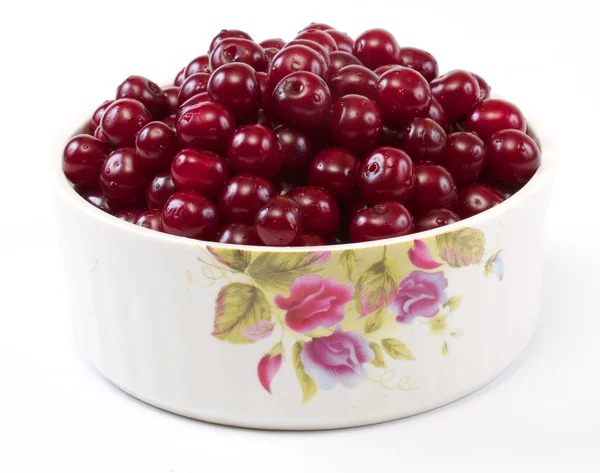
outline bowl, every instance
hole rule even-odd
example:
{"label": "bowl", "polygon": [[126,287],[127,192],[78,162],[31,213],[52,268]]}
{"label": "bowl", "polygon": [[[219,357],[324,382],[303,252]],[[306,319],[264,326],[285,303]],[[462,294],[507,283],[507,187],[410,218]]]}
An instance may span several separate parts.
{"label": "bowl", "polygon": [[73,316],[76,345],[83,358],[112,383],[133,396],[156,407],[188,417],[221,424],[266,429],[328,429],[355,426],[396,419],[433,409],[473,392],[501,373],[525,348],[536,327],[541,300],[543,222],[554,170],[551,147],[542,139],[543,163],[531,181],[505,202],[488,211],[446,227],[417,234],[375,242],[306,248],[246,247],[199,241],[155,232],[118,220],[87,203],[72,188],[60,170],[62,148],[72,133],[64,133],[51,160],[51,175]]}

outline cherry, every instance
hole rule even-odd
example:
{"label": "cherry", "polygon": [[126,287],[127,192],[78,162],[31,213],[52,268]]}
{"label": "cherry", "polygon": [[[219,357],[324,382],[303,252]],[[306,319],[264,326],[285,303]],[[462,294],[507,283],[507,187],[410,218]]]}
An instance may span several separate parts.
{"label": "cherry", "polygon": [[85,200],[97,208],[109,214],[113,215],[116,213],[116,209],[109,203],[108,199],[100,189],[96,189],[87,192],[82,196]]}
{"label": "cherry", "polygon": [[286,44],[286,43],[287,42],[280,38],[270,38],[272,39],[267,39],[260,42],[259,41],[259,45],[265,49],[268,48],[274,48],[279,50],[283,48]]}
{"label": "cherry", "polygon": [[222,243],[241,245],[261,245],[260,241],[256,235],[253,227],[250,225],[242,223],[229,223],[222,228],[218,241]]}
{"label": "cherry", "polygon": [[177,137],[174,131],[166,123],[156,121],[149,123],[141,129],[136,138],[135,146],[137,154],[142,161],[144,165],[159,169],[170,165],[172,159],[177,151],[178,147]]}
{"label": "cherry", "polygon": [[225,220],[229,222],[239,222],[252,223],[257,212],[269,202],[277,193],[274,185],[268,180],[258,176],[244,174],[240,174],[230,179],[223,188],[220,194],[218,201],[219,208]]}
{"label": "cherry", "polygon": [[448,125],[448,121],[444,110],[437,99],[432,96],[431,104],[426,117],[431,119],[440,125],[443,129],[447,129]]}
{"label": "cherry", "polygon": [[313,234],[317,235],[327,240],[336,235],[339,227],[341,218],[339,206],[333,197],[323,189],[312,186],[301,186],[290,190],[286,195],[294,199],[299,205],[303,213],[304,227],[304,231]]}
{"label": "cherry", "polygon": [[421,74],[428,82],[430,82],[437,77],[439,72],[438,68],[438,64],[435,58],[429,53],[421,49],[409,47],[404,47],[399,49],[398,62],[401,65],[415,70]]}
{"label": "cherry", "polygon": [[176,76],[174,80],[174,84],[175,86],[180,87],[183,83],[185,80],[185,68],[182,68]]}
{"label": "cherry", "polygon": [[256,214],[254,221],[254,228],[258,237],[265,245],[272,246],[291,246],[295,241],[303,232],[303,217],[302,210],[298,203],[290,197],[284,196],[275,196]]}
{"label": "cherry", "polygon": [[336,44],[338,51],[352,53],[353,51],[354,40],[346,33],[333,29],[323,30],[327,33],[333,38]]}
{"label": "cherry", "polygon": [[508,186],[515,187],[521,186],[531,179],[540,165],[540,151],[534,140],[526,134],[518,130],[502,130],[491,136],[487,142],[488,159],[487,168],[493,177],[494,182]]}
{"label": "cherry", "polygon": [[108,139],[102,130],[102,129],[99,125],[94,132],[94,138],[98,139],[98,140],[108,144]]}
{"label": "cherry", "polygon": [[167,233],[192,238],[206,240],[211,240],[217,232],[220,219],[218,211],[216,207],[212,202],[202,195],[192,190],[185,190],[174,193],[167,201],[162,211],[163,230]]}
{"label": "cherry", "polygon": [[100,186],[105,195],[110,199],[122,207],[131,206],[135,206],[144,202],[145,192],[151,176],[148,169],[144,165],[141,158],[137,154],[134,147],[124,147],[116,150],[111,153],[103,163],[100,174]]}
{"label": "cherry", "polygon": [[511,103],[500,99],[487,99],[475,105],[467,117],[466,126],[466,130],[475,133],[485,141],[495,133],[502,130],[509,129],[514,129],[526,132],[527,126],[525,118],[519,109]]}
{"label": "cherry", "polygon": [[295,179],[306,174],[309,166],[315,154],[312,137],[306,132],[283,125],[274,130],[280,143],[283,156],[283,161],[279,175],[283,178]]}
{"label": "cherry", "polygon": [[207,87],[211,74],[199,72],[187,77],[184,82],[179,89],[179,93],[178,97],[179,103],[185,103],[189,99],[194,96],[202,93],[207,91]]}
{"label": "cherry", "polygon": [[304,233],[295,241],[295,246],[305,246],[303,247],[312,246],[322,246],[327,245],[327,240],[317,235],[310,234]]}
{"label": "cherry", "polygon": [[487,185],[479,183],[474,183],[460,190],[456,207],[456,213],[463,219],[467,218],[487,210],[504,201],[503,196],[493,188]]}
{"label": "cherry", "polygon": [[210,66],[213,71],[225,64],[235,62],[240,62],[248,64],[257,71],[265,72],[268,66],[268,60],[262,47],[250,40],[237,38],[226,38],[221,41],[212,51],[210,55]]}
{"label": "cherry", "polygon": [[163,118],[161,121],[174,131],[176,130],[176,123],[177,121],[176,114],[172,114]]}
{"label": "cherry", "polygon": [[357,242],[372,241],[387,238],[397,237],[413,233],[414,229],[413,218],[407,209],[401,204],[397,202],[391,201],[376,204],[374,207],[359,211],[353,218],[350,225],[350,237],[352,242]]}
{"label": "cherry", "polygon": [[327,24],[314,22],[311,22],[311,23],[299,31],[299,33],[301,33],[308,30],[320,30],[324,31],[334,29],[333,27]]}
{"label": "cherry", "polygon": [[210,73],[211,71],[209,63],[209,59],[208,55],[201,55],[192,60],[186,67],[184,71],[184,79],[192,75],[200,72],[203,73]]}
{"label": "cherry", "polygon": [[243,39],[253,41],[251,37],[248,33],[238,30],[234,29],[228,30],[223,28],[212,40],[209,48],[209,52],[212,52],[224,39],[233,38]]}
{"label": "cherry", "polygon": [[373,205],[386,201],[406,202],[411,196],[415,183],[412,159],[404,151],[390,147],[381,147],[370,153],[361,165],[358,180],[361,196],[368,204]]}
{"label": "cherry", "polygon": [[336,74],[331,77],[329,83],[332,99],[336,100],[345,95],[354,94],[362,95],[372,100],[376,100],[377,96],[376,89],[377,77],[374,72],[361,65],[348,65],[339,70]]}
{"label": "cherry", "polygon": [[268,179],[272,179],[278,174],[283,162],[283,155],[281,151],[281,146],[277,139],[277,137],[273,131],[261,125],[254,124],[244,126],[236,130],[231,137],[227,149],[227,157],[231,167],[237,174],[254,174]]}
{"label": "cherry", "polygon": [[450,171],[459,187],[463,187],[475,182],[485,166],[487,156],[487,152],[484,141],[476,135],[466,132],[456,132],[449,135],[446,140],[446,147],[441,163]]}
{"label": "cherry", "polygon": [[453,70],[433,80],[430,85],[433,96],[439,101],[443,108],[449,121],[455,121],[465,117],[471,109],[479,100],[480,89],[477,81],[473,75],[466,71],[462,70]]}
{"label": "cherry", "polygon": [[316,42],[325,48],[328,54],[338,50],[336,42],[331,35],[324,31],[315,29],[309,29],[301,32],[297,35],[296,39],[304,39]]}
{"label": "cherry", "polygon": [[[295,39],[286,44],[286,46],[282,49],[286,49],[292,46],[298,45],[307,47],[313,50],[319,54],[324,61],[329,71],[331,64],[330,56],[327,50],[320,44],[314,41],[306,39]],[[327,76],[330,76],[328,71]]]}
{"label": "cherry", "polygon": [[176,122],[184,114],[194,106],[206,102],[211,102],[208,92],[204,92],[193,96],[187,100],[180,106],[176,112]]}
{"label": "cherry", "polygon": [[367,67],[372,70],[378,67],[386,64],[397,63],[399,51],[399,47],[393,35],[388,31],[381,29],[372,29],[366,31],[357,37],[353,46],[353,54]]}
{"label": "cherry", "polygon": [[270,111],[271,105],[272,87],[269,85],[267,73],[261,72],[256,72],[255,76],[259,86],[260,94],[260,109],[267,111]]}
{"label": "cherry", "polygon": [[299,71],[307,71],[325,79],[329,78],[329,73],[327,65],[322,56],[315,50],[303,45],[295,44],[282,49],[275,57],[271,63],[269,68],[268,75],[269,83],[272,87],[276,87],[281,81],[292,73]]}
{"label": "cherry", "polygon": [[401,144],[400,140],[402,135],[396,125],[388,120],[384,120],[382,127],[382,133],[379,142],[380,146],[385,146],[397,148],[400,148]]}
{"label": "cherry", "polygon": [[173,182],[176,188],[180,190],[194,190],[211,199],[216,198],[230,176],[230,171],[227,161],[222,157],[212,152],[187,148],[178,152],[173,159],[171,166],[171,174]]}
{"label": "cherry", "polygon": [[152,120],[152,116],[143,104],[137,100],[125,98],[117,100],[110,104],[102,117],[100,125],[109,142],[113,145],[119,147],[134,145],[136,134],[148,123]]}
{"label": "cherry", "polygon": [[341,209],[342,217],[342,225],[341,229],[349,228],[350,223],[353,217],[360,211],[368,208],[368,206],[361,197],[359,197],[347,204]]}
{"label": "cherry", "polygon": [[167,108],[166,114],[168,115],[175,114],[179,106],[179,100],[178,96],[179,92],[179,87],[174,86],[171,86],[163,88],[163,92],[167,100]]}
{"label": "cherry", "polygon": [[256,121],[259,107],[260,97],[260,87],[254,69],[248,65],[243,63],[230,63],[222,66],[214,71],[208,82],[208,93],[211,100],[220,104],[227,108],[235,118],[237,124],[242,124]]}
{"label": "cherry", "polygon": [[480,76],[478,74],[474,73],[470,72],[476,79],[480,88],[479,101],[483,100],[488,99],[491,93],[491,88],[487,82]]}
{"label": "cherry", "polygon": [[117,89],[116,95],[116,99],[120,99],[127,98],[136,100],[140,102],[146,107],[153,117],[159,119],[167,114],[167,100],[161,88],[155,83],[142,76],[133,75],[124,80]]}
{"label": "cherry", "polygon": [[408,153],[414,162],[430,161],[438,163],[442,160],[446,143],[446,135],[442,127],[434,121],[428,118],[417,118],[408,123],[402,132],[401,144],[401,148]]}
{"label": "cherry", "polygon": [[272,130],[274,130],[283,124],[272,112],[265,110],[259,109],[258,113],[257,124],[264,126]]}
{"label": "cherry", "polygon": [[108,107],[113,101],[111,100],[106,100],[95,110],[93,114],[88,123],[87,128],[88,133],[93,135],[100,124],[101,119],[105,111]]}
{"label": "cherry", "polygon": [[268,65],[270,65],[272,61],[277,54],[280,50],[281,49],[271,48],[264,48],[265,55],[267,59],[268,63]]}
{"label": "cherry", "polygon": [[509,187],[496,184],[493,188],[495,190],[506,200],[511,197],[513,196],[517,189]]}
{"label": "cherry", "polygon": [[362,65],[362,63],[354,56],[350,53],[341,51],[336,51],[330,54],[330,60],[331,63],[330,68],[330,75],[333,76],[339,72],[343,68],[350,65]]}
{"label": "cherry", "polygon": [[391,69],[383,74],[378,78],[376,86],[377,96],[377,102],[386,116],[393,121],[401,125],[414,118],[427,115],[431,102],[432,95],[428,84],[421,74],[411,69],[399,66],[399,67]]}
{"label": "cherry", "polygon": [[339,146],[345,146],[357,152],[365,151],[370,148],[379,140],[382,130],[382,118],[378,106],[366,97],[359,95],[346,95],[336,101],[332,108],[332,112],[329,123],[329,128],[333,142]]}
{"label": "cherry", "polygon": [[356,196],[358,188],[358,170],[360,163],[356,156],[346,149],[338,147],[332,147],[325,149],[317,154],[310,165],[308,172],[307,180],[309,185],[323,188],[334,197],[343,201],[348,201]]}
{"label": "cherry", "polygon": [[207,150],[213,151],[218,153],[226,150],[228,141],[235,129],[235,122],[234,118],[226,108],[219,104],[211,102],[205,102],[196,105],[190,108],[181,116],[177,122],[177,134],[179,141],[182,145]]}
{"label": "cherry", "polygon": [[273,112],[280,118],[292,126],[310,130],[321,129],[326,125],[331,107],[331,96],[326,83],[321,77],[310,72],[300,71],[291,74],[281,80],[273,90],[272,103]]}
{"label": "cherry", "polygon": [[425,231],[445,226],[460,221],[460,217],[453,212],[447,209],[434,209],[415,219],[415,231],[420,232]]}
{"label": "cherry", "polygon": [[457,192],[456,185],[452,176],[444,167],[435,164],[427,163],[421,163],[414,166],[415,184],[413,194],[411,199],[408,204],[415,216],[420,216],[434,209],[450,209],[454,207],[457,197]]}
{"label": "cherry", "polygon": [[170,173],[170,169],[166,169],[156,174],[150,182],[146,191],[146,207],[150,210],[162,209],[170,196],[175,193],[177,189],[174,184]]}
{"label": "cherry", "polygon": [[163,232],[162,214],[162,210],[148,210],[141,214],[136,221],[135,224],[144,228],[147,228],[154,231]]}
{"label": "cherry", "polygon": [[89,135],[83,134],[74,136],[70,139],[64,149],[63,155],[62,168],[65,175],[69,181],[79,188],[87,188],[97,186],[101,167],[110,150],[107,144]]}
{"label": "cherry", "polygon": [[279,195],[287,195],[288,192],[296,187],[297,187],[297,183],[292,181],[293,180],[288,180],[279,178],[275,180],[274,179],[273,184],[274,184],[276,189],[276,193]]}
{"label": "cherry", "polygon": [[373,71],[376,75],[377,76],[379,77],[389,70],[400,67],[405,67],[398,64],[385,64],[387,65],[380,66]]}
{"label": "cherry", "polygon": [[114,215],[116,217],[129,223],[135,224],[140,215],[141,215],[146,211],[143,209],[136,208],[132,209],[121,210]]}

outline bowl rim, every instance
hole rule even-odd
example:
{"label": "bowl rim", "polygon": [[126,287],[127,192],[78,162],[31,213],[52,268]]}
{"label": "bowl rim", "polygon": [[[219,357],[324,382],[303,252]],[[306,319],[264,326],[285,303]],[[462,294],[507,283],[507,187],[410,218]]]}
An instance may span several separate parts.
{"label": "bowl rim", "polygon": [[[466,227],[479,226],[496,219],[538,194],[552,181],[556,168],[556,164],[552,156],[552,142],[544,135],[540,136],[535,127],[527,126],[539,140],[542,153],[541,165],[528,183],[507,200],[489,210],[446,226],[402,236],[366,242],[319,246],[287,247],[237,245],[190,238],[159,232],[132,224],[107,213],[92,205],[80,196],[66,178],[62,170],[62,156],[65,144],[74,135],[80,133],[87,120],[92,115],[93,110],[86,114],[81,114],[68,125],[60,135],[51,154],[52,158],[49,163],[50,183],[53,195],[76,211],[86,214],[100,225],[108,225],[116,231],[128,232],[140,238],[152,239],[163,244],[189,247],[208,246],[219,249],[242,250],[257,252],[284,252],[297,253],[301,252],[359,250],[386,245],[396,245],[420,239],[426,239],[459,230]],[[527,123],[541,123],[532,112],[523,112],[528,119]],[[503,97],[493,94],[491,98],[503,99]]]}

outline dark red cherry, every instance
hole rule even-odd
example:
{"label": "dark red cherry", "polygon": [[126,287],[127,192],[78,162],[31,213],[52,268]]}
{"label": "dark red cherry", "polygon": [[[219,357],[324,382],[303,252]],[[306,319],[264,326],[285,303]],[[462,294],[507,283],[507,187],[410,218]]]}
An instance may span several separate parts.
{"label": "dark red cherry", "polygon": [[446,143],[446,135],[443,128],[436,122],[428,118],[418,118],[409,122],[402,131],[401,148],[408,153],[414,162],[428,161],[438,163],[442,160]]}
{"label": "dark red cherry", "polygon": [[327,67],[328,72],[327,72],[326,76],[329,77],[329,71],[331,64],[330,56],[327,50],[320,44],[316,42],[305,39],[295,39],[286,44],[286,46],[282,49],[286,49],[292,46],[299,45],[307,47],[313,50],[319,54],[324,61]]}
{"label": "dark red cherry", "polygon": [[338,51],[346,52],[351,54],[353,51],[354,40],[346,33],[333,29],[328,29],[323,31],[327,33],[333,38],[337,46]]}
{"label": "dark red cherry", "polygon": [[434,209],[419,217],[415,218],[415,231],[420,232],[425,231],[445,226],[460,221],[460,217],[453,212],[447,209]]}
{"label": "dark red cherry", "polygon": [[113,101],[111,100],[107,100],[102,103],[94,112],[88,123],[87,128],[87,132],[92,135],[94,134],[96,129],[99,127],[101,119],[105,111],[108,107]]}
{"label": "dark red cherry", "polygon": [[278,178],[273,181],[276,191],[277,195],[287,195],[288,192],[298,186],[298,184],[292,180]]}
{"label": "dark red cherry", "polygon": [[388,120],[384,120],[382,127],[382,133],[379,141],[379,145],[388,147],[401,148],[400,140],[402,135],[397,125]]}
{"label": "dark red cherry", "polygon": [[120,99],[127,98],[136,100],[144,105],[154,118],[159,119],[167,114],[167,100],[161,88],[155,83],[142,76],[133,75],[129,77],[118,86],[116,94],[116,99]]}
{"label": "dark red cherry", "polygon": [[212,51],[210,55],[210,67],[213,72],[222,65],[234,62],[239,62],[248,64],[256,70],[262,72],[266,71],[269,63],[266,55],[262,47],[250,40],[237,38],[227,38],[220,42]]}
{"label": "dark red cherry", "polygon": [[281,49],[271,48],[264,48],[265,55],[267,59],[269,65],[280,50]]}
{"label": "dark red cherry", "polygon": [[85,200],[97,208],[109,214],[113,215],[116,213],[116,209],[109,203],[108,199],[100,189],[96,189],[87,192],[82,196]]}
{"label": "dark red cherry", "polygon": [[377,96],[376,88],[377,78],[376,74],[372,71],[361,65],[348,65],[339,70],[329,81],[329,86],[333,100],[337,100],[343,96],[351,94],[363,95],[372,100],[376,100]]}
{"label": "dark red cherry", "polygon": [[354,56],[350,53],[341,51],[336,51],[330,54],[330,60],[331,63],[330,68],[330,76],[334,76],[338,72],[344,67],[351,65],[362,65],[362,63]]}
{"label": "dark red cherry", "polygon": [[325,149],[315,156],[309,168],[307,177],[308,185],[321,187],[334,197],[342,201],[349,201],[356,197],[358,190],[358,171],[360,163],[357,157],[345,148],[333,147]]}
{"label": "dark red cherry", "polygon": [[327,245],[327,240],[317,235],[310,234],[304,233],[295,241],[295,246],[322,246]]}
{"label": "dark red cherry", "polygon": [[474,76],[468,72],[463,70],[453,70],[433,80],[430,85],[432,94],[439,102],[443,107],[449,121],[455,121],[464,118],[475,104],[479,101],[480,88],[478,83]]}
{"label": "dark red cherry", "polygon": [[286,43],[287,42],[280,38],[270,38],[272,39],[267,39],[260,42],[259,43],[260,46],[264,48],[274,48],[279,50],[283,48],[286,44]]}
{"label": "dark red cherry", "polygon": [[169,126],[162,122],[151,122],[141,129],[136,138],[136,151],[143,164],[155,168],[160,169],[169,166],[178,148],[178,143],[176,134]]}
{"label": "dark red cherry", "polygon": [[480,88],[479,101],[484,100],[490,97],[491,92],[491,88],[489,85],[482,77],[475,73],[471,72],[471,73],[476,79]]}
{"label": "dark red cherry", "polygon": [[376,86],[377,96],[377,102],[382,110],[383,114],[396,123],[401,125],[416,117],[421,117],[427,115],[431,102],[431,93],[429,85],[422,75],[411,69],[403,67],[397,67],[386,72],[378,78]]}
{"label": "dark red cherry", "polygon": [[162,210],[147,210],[139,216],[135,223],[136,225],[156,231],[163,232],[162,215]]}
{"label": "dark red cherry", "polygon": [[254,69],[248,65],[243,63],[230,63],[222,66],[214,71],[208,83],[208,93],[212,101],[219,103],[228,109],[235,118],[237,125],[256,121],[260,102],[260,87]]}
{"label": "dark red cherry", "polygon": [[299,205],[302,210],[304,219],[304,231],[313,234],[318,235],[327,240],[333,238],[337,233],[341,219],[339,206],[333,197],[323,189],[312,186],[301,186],[290,190],[286,195],[294,199]]}
{"label": "dark red cherry", "polygon": [[146,207],[151,210],[162,209],[170,196],[176,192],[176,189],[170,173],[170,169],[166,169],[161,171],[155,175],[148,185],[146,193]]}
{"label": "dark red cherry", "polygon": [[162,211],[163,230],[167,233],[192,238],[206,240],[211,240],[217,232],[220,219],[218,211],[215,205],[208,199],[202,195],[192,190],[177,191],[167,201]]}
{"label": "dark red cherry", "polygon": [[364,200],[359,195],[359,197],[343,206],[341,210],[342,218],[342,225],[341,229],[345,229],[349,228],[350,223],[353,217],[360,211],[369,207]]}
{"label": "dark red cherry", "polygon": [[176,125],[177,121],[176,114],[171,114],[161,119],[161,122],[167,125],[171,130],[176,131]]}
{"label": "dark red cherry", "polygon": [[264,126],[272,130],[274,130],[282,125],[282,121],[271,112],[266,110],[259,109],[258,113],[257,124]]}
{"label": "dark red cherry", "polygon": [[478,136],[467,132],[456,132],[447,136],[446,142],[446,146],[441,164],[448,169],[453,176],[459,188],[474,183],[485,167],[487,155],[485,144]]}
{"label": "dark red cherry", "polygon": [[487,169],[491,175],[494,182],[508,186],[514,187],[518,187],[523,185],[531,179],[541,164],[540,150],[534,140],[526,134],[521,131],[515,130],[503,130],[496,133],[490,137],[486,144],[488,153]]}
{"label": "dark red cherry", "polygon": [[139,208],[130,209],[122,210],[116,213],[114,216],[129,223],[135,224],[137,220],[146,210]]}
{"label": "dark red cherry", "polygon": [[272,246],[289,246],[293,244],[303,232],[303,216],[302,211],[298,203],[290,197],[284,196],[275,196],[258,212],[254,220],[254,228],[258,237],[265,245]]}
{"label": "dark red cherry", "polygon": [[304,31],[311,30],[320,30],[325,31],[327,30],[334,29],[333,27],[327,24],[314,22],[312,22],[298,32],[301,33]]}
{"label": "dark red cherry", "polygon": [[271,130],[261,125],[255,124],[244,126],[236,130],[231,137],[228,145],[227,156],[231,168],[238,174],[252,174],[269,179],[273,179],[278,173],[281,168],[283,161],[283,157],[280,144],[275,133]]}
{"label": "dark red cherry", "polygon": [[63,155],[62,168],[65,175],[69,181],[79,188],[88,188],[97,186],[101,168],[104,161],[110,151],[107,143],[101,141],[87,134],[82,134],[74,136],[70,139],[64,149]]}
{"label": "dark red cherry", "polygon": [[184,146],[187,146],[222,153],[227,149],[227,144],[236,127],[234,118],[228,110],[220,104],[212,102],[205,102],[194,106],[187,110],[179,119],[177,123],[177,135],[180,143]]}
{"label": "dark red cherry", "polygon": [[145,166],[133,147],[120,148],[112,152],[103,163],[100,174],[100,186],[104,194],[110,199],[122,207],[135,206],[144,202],[146,188],[151,177],[149,170]]}
{"label": "dark red cherry", "polygon": [[300,71],[308,71],[324,79],[328,79],[329,75],[329,71],[326,63],[322,56],[315,50],[303,45],[295,44],[296,45],[287,46],[278,53],[270,64],[268,74],[269,83],[272,87],[276,87],[281,81],[292,73]]}
{"label": "dark red cherry", "polygon": [[292,73],[279,82],[273,91],[272,102],[272,111],[280,118],[290,125],[309,130],[323,129],[327,122],[330,112],[332,102],[330,93],[326,83],[322,78],[310,72],[302,71]]}
{"label": "dark red cherry", "polygon": [[199,72],[187,77],[184,82],[181,86],[179,90],[178,101],[182,104],[192,97],[207,91],[208,82],[211,77],[211,75],[207,73],[203,73]]}
{"label": "dark red cherry", "polygon": [[232,29],[222,29],[211,41],[209,49],[209,53],[213,51],[224,39],[232,38],[243,39],[253,41],[249,34],[240,30]]}
{"label": "dark red cherry", "polygon": [[338,50],[336,42],[331,35],[324,31],[315,29],[310,29],[302,32],[297,35],[296,39],[304,39],[308,40],[313,41],[323,46],[326,50],[328,54]]}
{"label": "dark red cherry", "polygon": [[259,86],[260,94],[260,109],[267,111],[270,111],[271,105],[272,87],[269,85],[267,73],[261,72],[256,72],[255,74],[257,82]]}
{"label": "dark red cherry", "polygon": [[415,216],[420,216],[434,209],[452,209],[456,203],[457,195],[456,185],[452,176],[444,167],[435,164],[427,163],[421,163],[414,166],[415,182],[413,194],[408,204]]}
{"label": "dark red cherry", "polygon": [[510,187],[497,184],[496,183],[493,187],[494,191],[495,190],[506,200],[514,195],[518,189],[519,188]]}
{"label": "dark red cherry", "polygon": [[385,64],[387,65],[380,66],[373,71],[378,77],[379,77],[389,70],[400,67],[405,67],[398,64]]}
{"label": "dark red cherry", "polygon": [[208,92],[204,92],[193,96],[184,103],[180,105],[176,113],[176,121],[178,121],[180,117],[194,106],[200,104],[200,103],[211,102]]}
{"label": "dark red cherry", "polygon": [[404,47],[399,49],[398,63],[403,66],[408,67],[417,71],[429,82],[430,82],[438,76],[439,71],[436,59],[429,53],[421,49],[409,47]]}
{"label": "dark red cherry", "polygon": [[183,83],[185,79],[185,68],[182,68],[176,76],[174,80],[174,85],[178,87],[180,87]]}
{"label": "dark red cherry", "polygon": [[367,67],[372,70],[380,66],[398,62],[399,47],[397,41],[391,33],[382,29],[372,29],[366,31],[357,37],[353,46],[353,54]]}
{"label": "dark red cherry", "polygon": [[503,196],[493,188],[484,184],[476,183],[468,186],[460,190],[458,194],[458,201],[456,207],[456,212],[460,217],[464,219],[480,213],[493,207],[504,201]]}
{"label": "dark red cherry", "polygon": [[466,130],[475,133],[485,141],[495,133],[502,130],[509,129],[515,129],[525,132],[527,128],[526,120],[518,107],[511,103],[500,99],[486,99],[474,106],[467,117],[466,126]]}
{"label": "dark red cherry", "polygon": [[242,223],[229,223],[222,228],[218,241],[221,243],[241,245],[260,245],[262,244],[256,235],[253,226]]}
{"label": "dark red cherry", "polygon": [[415,183],[412,159],[404,151],[390,147],[381,147],[370,153],[361,165],[358,180],[361,196],[368,204],[373,205],[387,201],[405,202],[411,196]]}
{"label": "dark red cherry", "polygon": [[269,202],[277,193],[273,184],[268,180],[258,176],[244,174],[240,174],[230,179],[226,184],[221,192],[218,202],[219,208],[224,219],[229,222],[239,222],[252,223],[257,212]]}
{"label": "dark red cherry", "polygon": [[413,233],[414,229],[413,218],[407,209],[400,203],[392,201],[377,204],[371,208],[359,211],[353,218],[350,225],[350,237],[352,242],[358,242],[371,241],[388,238],[397,237]]}
{"label": "dark red cherry", "polygon": [[283,161],[279,175],[283,178],[297,179],[300,176],[306,175],[309,166],[315,154],[312,137],[306,132],[283,125],[274,130],[280,143],[283,156]]}
{"label": "dark red cherry", "polygon": [[184,71],[185,78],[197,73],[201,72],[202,73],[209,73],[211,72],[209,63],[209,59],[208,55],[201,55],[192,60],[187,66]]}
{"label": "dark red cherry", "polygon": [[102,129],[100,126],[95,129],[93,137],[101,141],[110,145],[108,142],[108,139],[102,130]]}
{"label": "dark red cherry", "polygon": [[222,157],[212,152],[187,148],[178,152],[173,159],[171,166],[171,174],[175,187],[180,190],[194,190],[211,199],[215,199],[231,175],[227,161]]}
{"label": "dark red cherry", "polygon": [[179,87],[174,86],[171,86],[163,88],[163,92],[167,100],[167,110],[166,114],[168,115],[175,114],[179,106],[179,101],[178,97],[179,93]]}
{"label": "dark red cherry", "polygon": [[137,100],[125,98],[117,100],[110,104],[102,117],[100,125],[104,133],[111,144],[117,147],[129,146],[134,145],[136,134],[148,123],[152,120],[152,116],[143,104]]}
{"label": "dark red cherry", "polygon": [[436,98],[432,96],[431,104],[429,108],[428,112],[426,116],[431,119],[437,123],[445,130],[447,129],[448,125],[448,121],[444,110]]}
{"label": "dark red cherry", "polygon": [[329,122],[329,128],[334,145],[344,146],[358,152],[366,151],[374,145],[379,139],[381,135],[383,121],[378,107],[374,102],[363,96],[359,95],[346,95],[336,101],[333,106],[331,116]]}

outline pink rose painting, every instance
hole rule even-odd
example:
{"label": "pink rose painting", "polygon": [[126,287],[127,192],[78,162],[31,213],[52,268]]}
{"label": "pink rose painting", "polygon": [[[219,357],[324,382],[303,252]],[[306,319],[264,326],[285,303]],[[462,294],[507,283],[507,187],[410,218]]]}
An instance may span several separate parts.
{"label": "pink rose painting", "polygon": [[331,335],[313,339],[304,345],[301,356],[305,372],[314,379],[319,388],[330,391],[338,382],[349,388],[355,387],[368,376],[364,365],[373,359],[375,355],[368,342],[361,336],[360,331],[344,332],[338,327]]}
{"label": "pink rose painting", "polygon": [[442,271],[430,273],[416,270],[410,273],[400,284],[399,291],[389,307],[390,311],[397,315],[396,321],[402,323],[411,323],[415,317],[423,317],[430,318],[435,316],[439,312],[440,306],[449,299],[445,291],[449,284]]}
{"label": "pink rose painting", "polygon": [[345,305],[353,299],[353,286],[349,284],[341,284],[332,278],[325,278],[312,274],[305,274],[297,277],[290,286],[290,296],[286,298],[281,295],[277,295],[274,300],[275,304],[281,309],[286,310],[285,322],[288,327],[299,333],[307,333],[319,327],[329,328],[334,326],[343,320]]}

